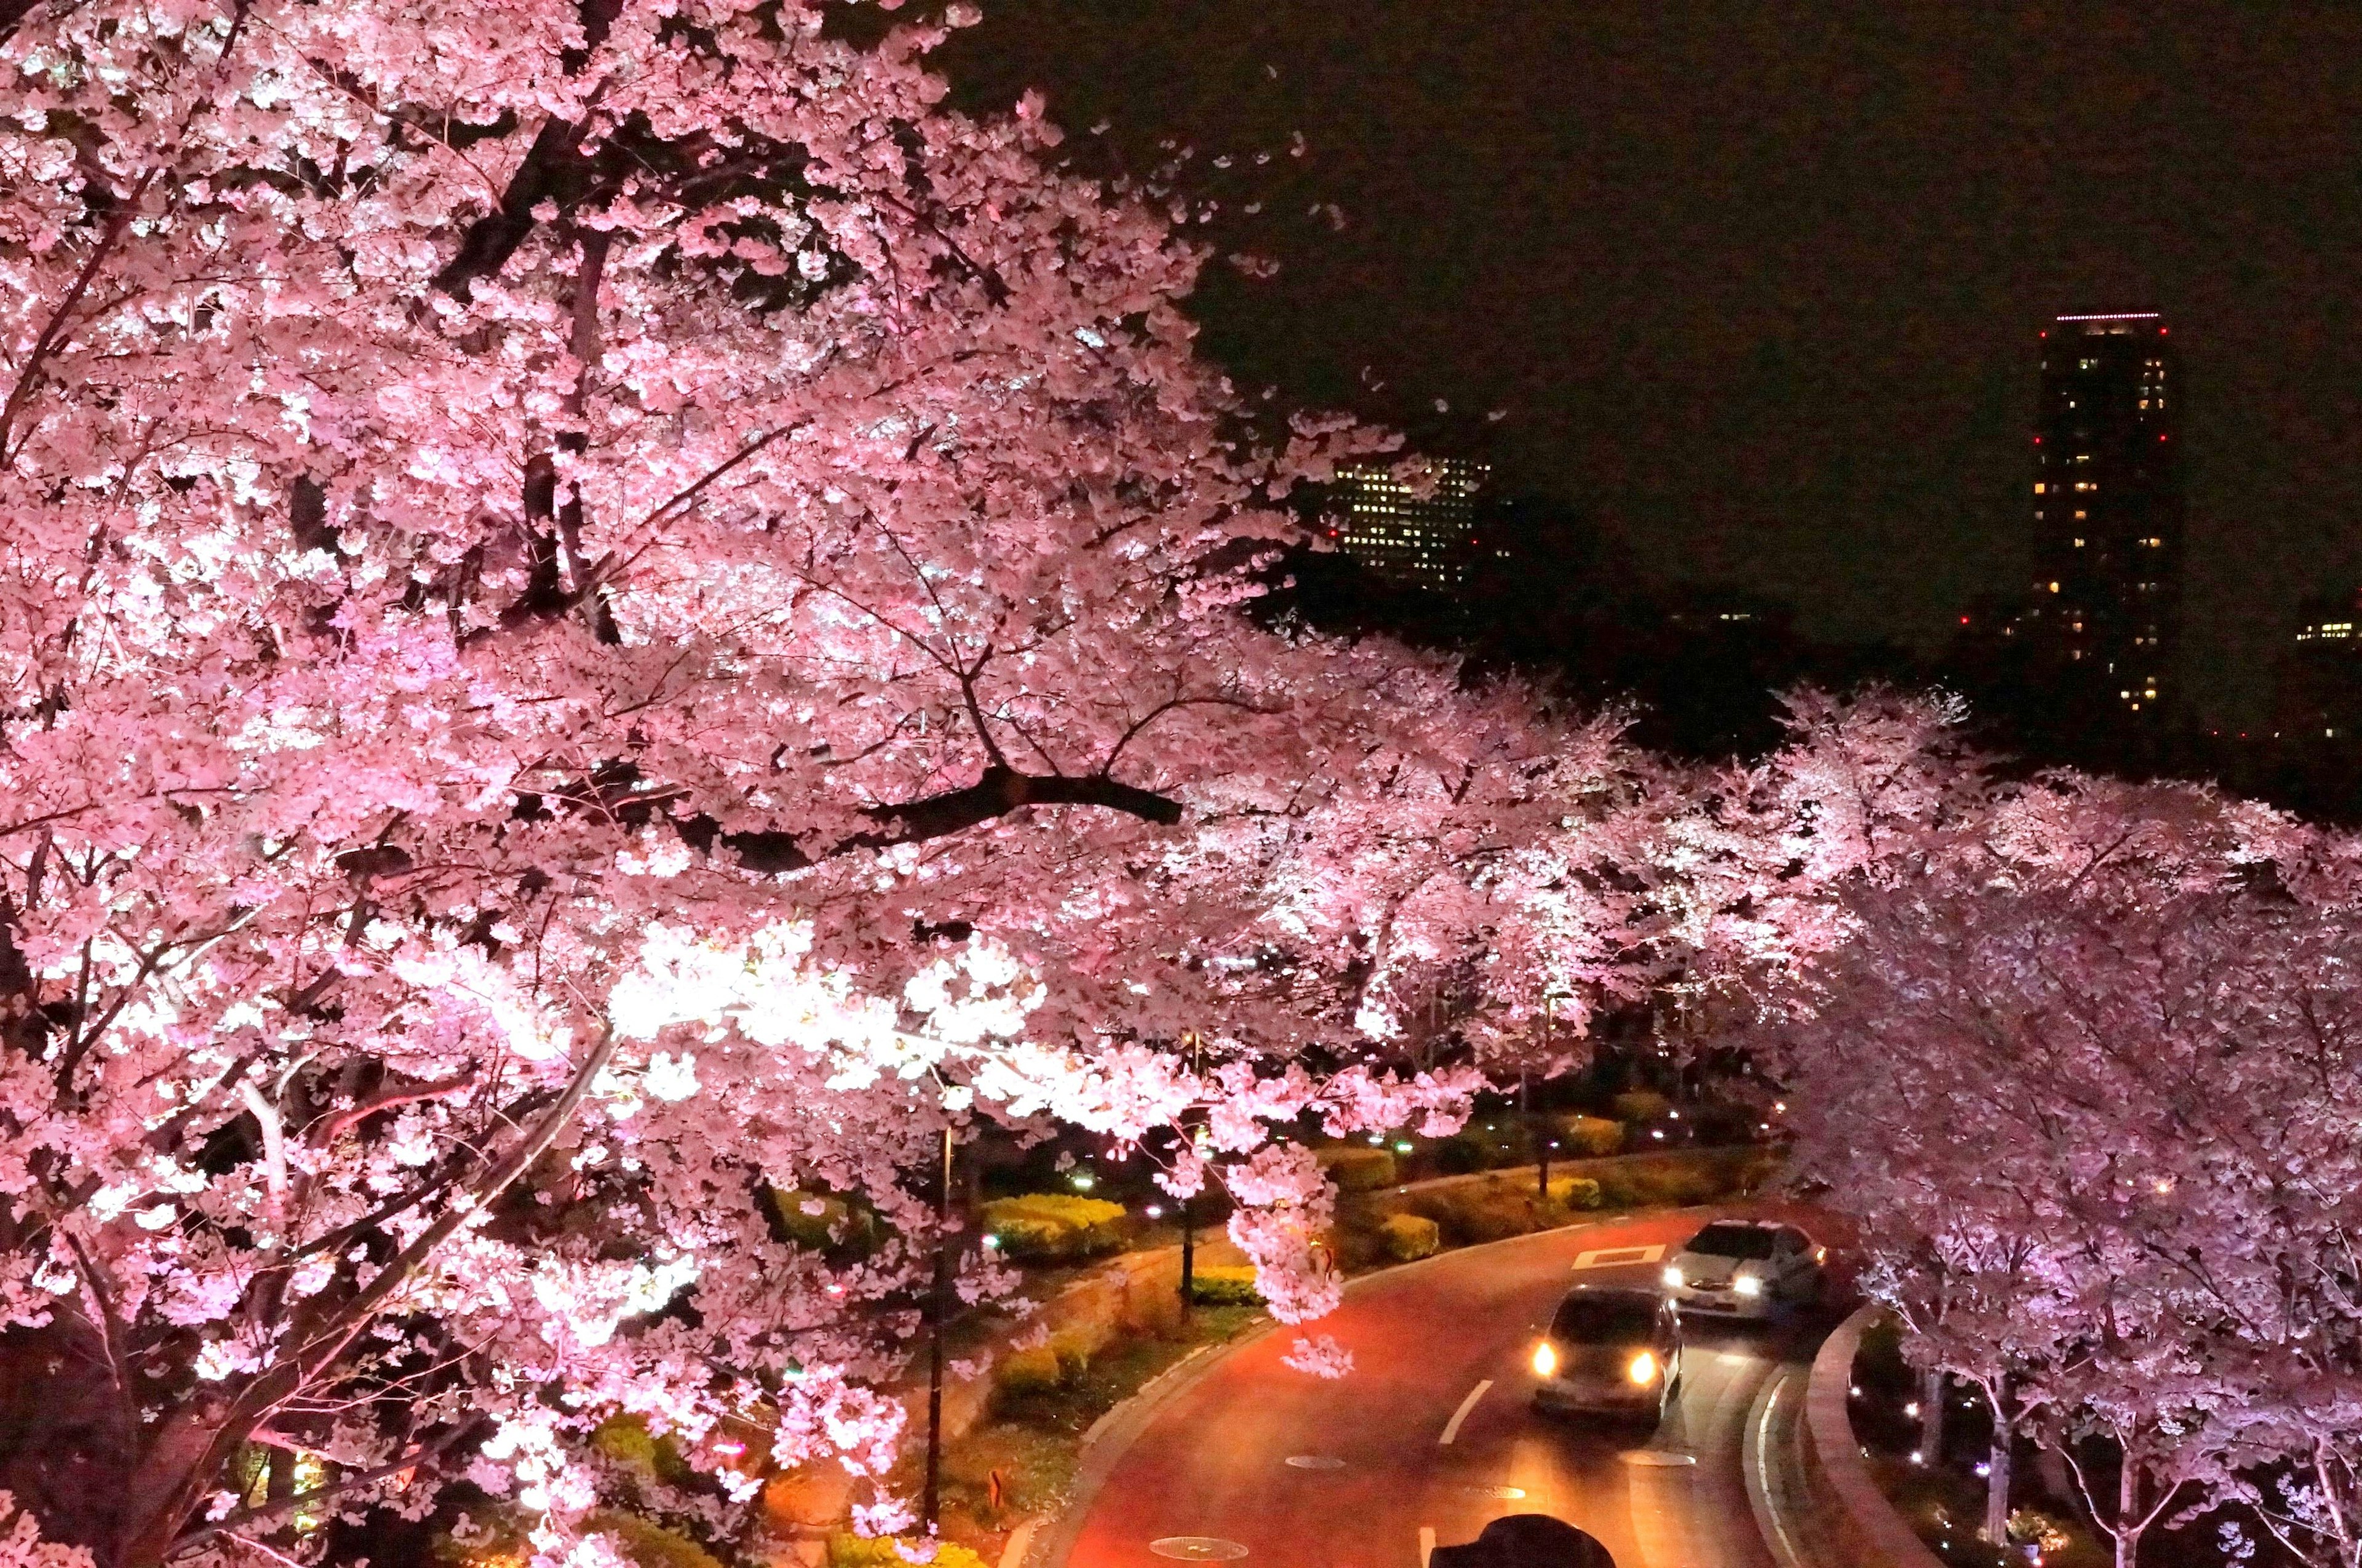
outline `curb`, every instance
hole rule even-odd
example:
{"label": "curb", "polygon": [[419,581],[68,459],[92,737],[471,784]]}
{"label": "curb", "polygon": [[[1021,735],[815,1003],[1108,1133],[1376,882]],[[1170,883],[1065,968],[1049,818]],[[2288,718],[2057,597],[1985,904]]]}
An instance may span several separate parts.
{"label": "curb", "polygon": [[1814,1361],[1805,1399],[1805,1423],[1813,1456],[1862,1568],[1943,1568],[1940,1561],[1922,1541],[1873,1482],[1851,1424],[1849,1403],[1854,1361],[1863,1334],[1882,1310],[1873,1304],[1866,1304],[1853,1313],[1827,1339]]}

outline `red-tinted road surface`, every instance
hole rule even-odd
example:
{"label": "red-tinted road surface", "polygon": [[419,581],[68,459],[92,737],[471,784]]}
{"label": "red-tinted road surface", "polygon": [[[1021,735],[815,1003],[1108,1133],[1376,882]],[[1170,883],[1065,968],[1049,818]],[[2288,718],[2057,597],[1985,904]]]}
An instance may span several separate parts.
{"label": "red-tinted road surface", "polygon": [[[1667,1257],[1708,1218],[1694,1210],[1533,1236],[1440,1256],[1360,1282],[1323,1329],[1354,1353],[1356,1372],[1341,1382],[1317,1381],[1280,1364],[1296,1334],[1284,1327],[1229,1354],[1194,1384],[1155,1408],[1088,1502],[1062,1562],[1052,1540],[1047,1568],[1158,1568],[1171,1562],[1239,1557],[1222,1545],[1151,1547],[1181,1537],[1243,1546],[1245,1568],[1422,1568],[1425,1545],[1469,1541],[1489,1519],[1518,1511],[1551,1513],[1599,1538],[1622,1568],[1777,1568],[1749,1503],[1739,1455],[1750,1405],[1782,1364],[1808,1361],[1822,1323],[1727,1329],[1691,1319],[1678,1406],[1660,1429],[1593,1418],[1547,1419],[1532,1409],[1527,1356],[1555,1304],[1574,1282],[1653,1282]],[[1468,1407],[1449,1445],[1440,1441],[1464,1403]]]}

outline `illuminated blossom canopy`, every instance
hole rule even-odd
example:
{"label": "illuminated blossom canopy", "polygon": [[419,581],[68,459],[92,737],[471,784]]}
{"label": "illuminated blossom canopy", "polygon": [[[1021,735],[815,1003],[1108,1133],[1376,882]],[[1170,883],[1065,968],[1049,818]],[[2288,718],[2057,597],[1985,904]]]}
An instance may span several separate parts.
{"label": "illuminated blossom canopy", "polygon": [[[829,1452],[874,1475],[900,1441],[891,1381],[932,1242],[920,1172],[944,1127],[1077,1125],[1134,1147],[1186,1121],[1239,1174],[1240,1232],[1291,1318],[1332,1298],[1309,1242],[1327,1192],[1305,1160],[1260,1150],[1275,1122],[1450,1126],[1477,1078],[1424,1058],[1416,1018],[1448,975],[1482,1050],[1516,1051],[1548,990],[1593,999],[1631,985],[1616,863],[1676,787],[1529,690],[1464,691],[1454,669],[1377,643],[1340,646],[1252,617],[1290,486],[1375,443],[1344,422],[1262,414],[1195,356],[1180,301],[1203,260],[1140,201],[1064,171],[1040,102],[991,120],[950,114],[926,60],[967,6],[906,22],[891,6],[803,0],[0,1],[0,1303],[17,1357],[43,1357],[3,1481],[45,1530],[116,1568],[235,1554],[286,1511],[235,1494],[239,1455],[301,1449],[337,1464],[338,1507],[426,1510],[452,1474],[512,1504],[543,1558],[603,1561],[585,1434],[616,1413],[640,1414],[725,1479],[755,1430],[782,1464]],[[794,1244],[776,1225],[771,1193],[860,1194],[889,1238],[862,1258]]]}

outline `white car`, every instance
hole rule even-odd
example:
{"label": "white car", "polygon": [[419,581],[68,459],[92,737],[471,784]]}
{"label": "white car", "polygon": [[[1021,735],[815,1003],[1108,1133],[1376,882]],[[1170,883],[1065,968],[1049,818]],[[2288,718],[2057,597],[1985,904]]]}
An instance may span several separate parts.
{"label": "white car", "polygon": [[1714,1314],[1748,1319],[1767,1319],[1784,1307],[1818,1302],[1825,1287],[1826,1249],[1797,1226],[1781,1221],[1725,1220],[1708,1223],[1668,1263],[1661,1280],[1667,1294],[1686,1313]]}

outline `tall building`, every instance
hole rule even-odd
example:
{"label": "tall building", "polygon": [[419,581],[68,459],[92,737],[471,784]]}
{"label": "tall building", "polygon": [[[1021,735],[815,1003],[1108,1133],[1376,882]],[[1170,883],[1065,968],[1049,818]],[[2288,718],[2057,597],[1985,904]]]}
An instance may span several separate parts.
{"label": "tall building", "polygon": [[2025,624],[2030,641],[2065,683],[2061,695],[2092,716],[2113,712],[2150,722],[2180,698],[2170,684],[2180,638],[2185,533],[2180,446],[2184,391],[2175,346],[2162,316],[2146,314],[2061,315],[2041,336],[2040,402],[2035,438],[2033,597]]}
{"label": "tall building", "polygon": [[2362,739],[2362,591],[2303,601],[2293,636],[2280,652],[2275,716],[2275,738],[2301,744]]}
{"label": "tall building", "polygon": [[1339,466],[1329,530],[1346,552],[1374,575],[1396,584],[1450,592],[1466,583],[1477,547],[1478,498],[1491,474],[1487,465],[1462,458],[1414,458],[1393,462],[1364,462]]}

